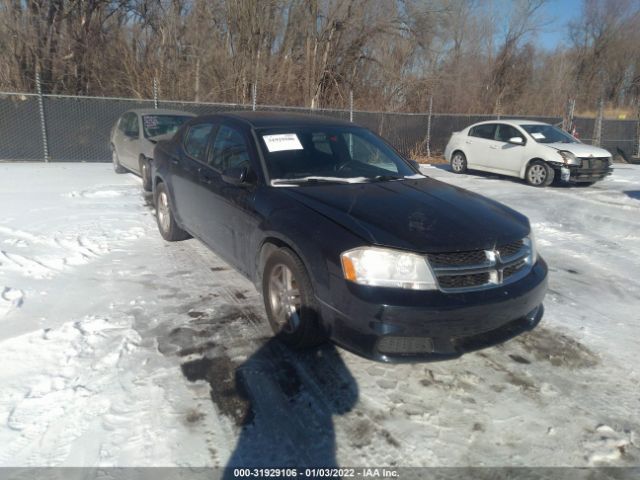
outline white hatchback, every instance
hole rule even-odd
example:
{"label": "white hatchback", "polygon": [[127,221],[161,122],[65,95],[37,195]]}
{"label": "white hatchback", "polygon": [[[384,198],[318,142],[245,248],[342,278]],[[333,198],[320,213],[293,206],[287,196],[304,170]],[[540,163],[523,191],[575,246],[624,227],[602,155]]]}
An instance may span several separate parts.
{"label": "white hatchback", "polygon": [[450,163],[453,173],[464,173],[468,169],[479,170],[521,178],[534,186],[545,186],[551,184],[555,178],[559,178],[564,182],[591,184],[611,174],[611,154],[604,149],[582,143],[574,137],[552,125],[530,120],[497,120],[477,123],[468,127],[461,131],[453,133],[445,149],[445,157]]}

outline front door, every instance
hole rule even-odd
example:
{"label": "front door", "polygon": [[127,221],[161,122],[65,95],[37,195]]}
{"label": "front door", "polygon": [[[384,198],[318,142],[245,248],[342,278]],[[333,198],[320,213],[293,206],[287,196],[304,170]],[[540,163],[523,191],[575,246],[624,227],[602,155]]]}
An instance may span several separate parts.
{"label": "front door", "polygon": [[[257,154],[247,133],[239,128],[231,125],[221,124],[213,137],[208,156],[207,186],[208,194],[206,217],[201,220],[206,229],[206,242],[219,254],[241,272],[248,273],[252,270],[251,263],[256,259],[251,240],[255,235],[258,224],[258,218],[254,203],[258,165]],[[232,185],[222,180],[222,172],[231,167],[247,168],[249,172],[248,183],[241,185]]]}
{"label": "front door", "polygon": [[[497,172],[506,174],[519,176],[521,168],[525,155],[525,150],[524,146],[526,142],[525,136],[514,127],[506,124],[497,124],[495,135],[495,140],[489,145],[490,153],[487,161],[486,166]],[[509,143],[509,140],[515,137],[522,138],[523,143],[521,145]]]}

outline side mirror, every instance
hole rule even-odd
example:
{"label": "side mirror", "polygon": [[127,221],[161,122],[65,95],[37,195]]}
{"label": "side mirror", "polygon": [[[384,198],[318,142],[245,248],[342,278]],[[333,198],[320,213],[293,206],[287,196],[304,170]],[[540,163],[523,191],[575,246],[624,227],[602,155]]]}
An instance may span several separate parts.
{"label": "side mirror", "polygon": [[236,186],[244,185],[248,184],[249,170],[245,167],[229,167],[222,172],[222,180],[226,183]]}
{"label": "side mirror", "polygon": [[409,158],[409,162],[416,170],[420,171],[420,164],[416,160],[410,159]]}
{"label": "side mirror", "polygon": [[521,137],[513,137],[508,140],[508,143],[516,145],[523,145],[524,143],[524,139]]}

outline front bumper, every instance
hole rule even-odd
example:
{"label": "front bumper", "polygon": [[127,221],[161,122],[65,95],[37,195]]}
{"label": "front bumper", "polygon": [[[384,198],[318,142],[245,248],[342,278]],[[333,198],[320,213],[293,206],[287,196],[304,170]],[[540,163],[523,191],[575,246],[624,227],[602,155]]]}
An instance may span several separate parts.
{"label": "front bumper", "polygon": [[[582,166],[574,165],[568,166],[570,173],[569,177],[566,181],[570,183],[592,183],[603,179],[612,174],[613,170],[609,164],[591,164],[584,161]],[[561,168],[557,168],[559,179],[560,177]]]}
{"label": "front bumper", "polygon": [[[486,290],[461,293],[445,293],[438,291],[416,291],[368,287],[337,280],[331,304],[321,301],[321,315],[333,341],[344,348],[362,356],[384,362],[430,361],[456,358],[465,353],[501,343],[521,333],[532,329],[540,322],[543,312],[542,302],[547,288],[547,267],[545,261],[540,258],[528,275],[514,283]],[[404,345],[409,345],[409,351],[399,351]]]}

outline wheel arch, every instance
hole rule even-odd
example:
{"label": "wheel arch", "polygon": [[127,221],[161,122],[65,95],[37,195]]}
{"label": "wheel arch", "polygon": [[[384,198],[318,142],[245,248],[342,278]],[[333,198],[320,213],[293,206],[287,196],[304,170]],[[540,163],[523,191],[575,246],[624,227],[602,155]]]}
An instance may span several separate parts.
{"label": "wheel arch", "polygon": [[313,285],[315,286],[314,276],[313,275],[309,265],[304,256],[294,244],[291,240],[283,238],[283,237],[271,234],[265,237],[262,241],[257,251],[255,262],[254,284],[257,286],[261,285],[263,272],[267,259],[272,252],[281,248],[286,248],[292,251],[302,262]]}

